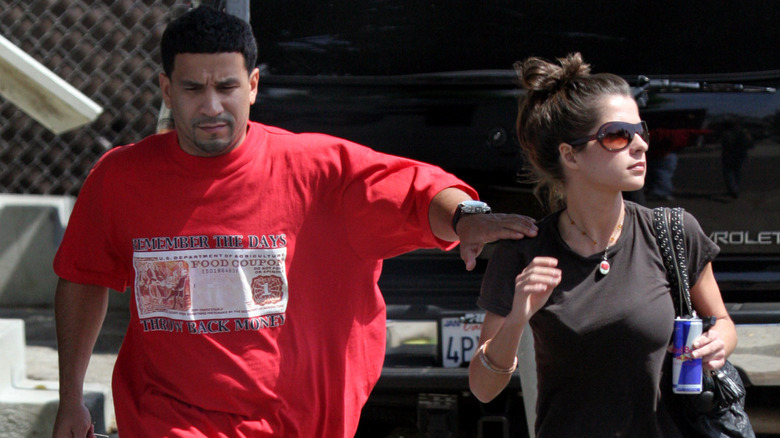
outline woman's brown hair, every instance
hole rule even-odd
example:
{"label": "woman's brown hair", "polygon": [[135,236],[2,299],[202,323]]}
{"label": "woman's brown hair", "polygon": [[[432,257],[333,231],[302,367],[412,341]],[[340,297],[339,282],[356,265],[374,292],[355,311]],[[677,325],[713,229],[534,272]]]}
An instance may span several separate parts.
{"label": "woman's brown hair", "polygon": [[514,64],[521,87],[527,91],[520,101],[516,127],[519,141],[524,155],[528,179],[535,185],[535,194],[547,210],[556,210],[565,206],[563,170],[559,160],[559,144],[591,134],[600,118],[600,104],[603,97],[609,95],[632,96],[627,81],[613,74],[590,74],[590,65],[585,63],[579,53],[574,53],[559,59],[555,63],[534,56]]}

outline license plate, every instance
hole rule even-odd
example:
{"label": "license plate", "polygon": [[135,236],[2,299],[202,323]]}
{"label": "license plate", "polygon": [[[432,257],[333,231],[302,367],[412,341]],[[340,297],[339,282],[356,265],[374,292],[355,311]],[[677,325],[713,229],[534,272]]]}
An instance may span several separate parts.
{"label": "license plate", "polygon": [[441,326],[441,354],[443,367],[458,367],[470,361],[477,349],[481,329],[484,318],[484,313],[469,313],[461,316],[443,317],[440,322]]}

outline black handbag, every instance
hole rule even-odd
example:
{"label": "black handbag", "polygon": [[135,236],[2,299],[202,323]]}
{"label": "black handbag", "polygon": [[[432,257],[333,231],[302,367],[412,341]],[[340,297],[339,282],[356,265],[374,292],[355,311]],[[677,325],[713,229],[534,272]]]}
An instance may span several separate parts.
{"label": "black handbag", "polygon": [[[675,420],[685,436],[712,437],[755,438],[755,434],[744,408],[746,391],[740,375],[728,359],[720,370],[703,370],[702,393],[697,395],[680,395],[664,391],[674,399],[672,404],[682,411],[677,413]],[[653,208],[653,224],[656,237],[671,286],[672,296],[676,316],[691,316],[693,312],[690,295],[683,222],[683,208]],[[703,317],[703,331],[708,330],[715,322],[715,317]]]}

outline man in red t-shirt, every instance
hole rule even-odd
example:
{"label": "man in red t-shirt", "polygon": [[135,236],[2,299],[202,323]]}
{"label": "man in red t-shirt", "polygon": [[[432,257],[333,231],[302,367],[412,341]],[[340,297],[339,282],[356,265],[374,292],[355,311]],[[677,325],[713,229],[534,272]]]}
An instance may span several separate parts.
{"label": "man in red t-shirt", "polygon": [[518,215],[478,214],[487,210],[470,187],[435,166],[380,153],[348,141],[321,134],[298,134],[248,121],[249,108],[257,96],[256,45],[247,22],[202,6],[173,21],[164,33],[161,45],[164,72],[159,77],[165,103],[171,110],[177,130],[109,151],[99,160],[84,183],[53,266],[60,278],[55,301],[60,368],[60,401],[54,437],[92,436],[90,416],[83,402],[83,381],[90,355],[106,313],[109,288],[132,293],[130,323],[116,363],[112,384],[119,432],[127,437],[314,437],[353,437],[362,407],[381,372],[385,343],[385,305],[377,286],[382,260],[420,247],[452,248],[457,240],[467,269],[472,269],[483,245],[494,240],[536,235],[532,219]]}

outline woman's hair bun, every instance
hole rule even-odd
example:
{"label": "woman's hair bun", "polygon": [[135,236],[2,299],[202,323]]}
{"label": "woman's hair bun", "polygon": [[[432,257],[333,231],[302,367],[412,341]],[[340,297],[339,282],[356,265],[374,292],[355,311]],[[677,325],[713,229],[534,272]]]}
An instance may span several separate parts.
{"label": "woman's hair bun", "polygon": [[542,58],[536,57],[531,57],[521,62],[517,62],[514,66],[522,87],[531,91],[542,92],[554,92],[564,88],[576,78],[585,77],[589,76],[590,70],[590,65],[584,62],[580,53],[572,53],[563,58],[558,58],[557,63],[553,63]]}

